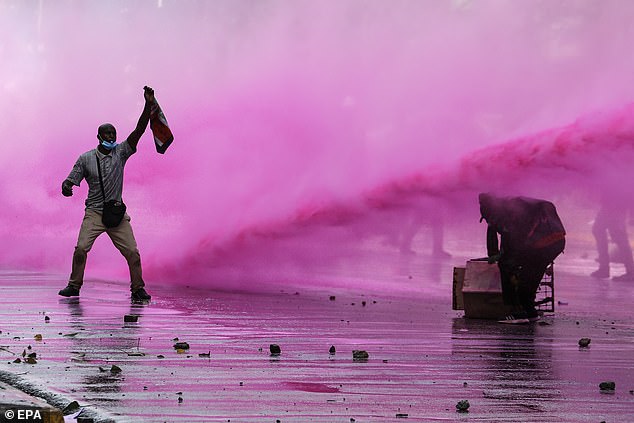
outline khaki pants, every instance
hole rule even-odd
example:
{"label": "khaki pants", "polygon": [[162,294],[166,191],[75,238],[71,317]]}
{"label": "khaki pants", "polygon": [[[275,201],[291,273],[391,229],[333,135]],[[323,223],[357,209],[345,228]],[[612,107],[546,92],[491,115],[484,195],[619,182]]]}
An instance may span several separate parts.
{"label": "khaki pants", "polygon": [[103,233],[106,232],[116,247],[121,253],[127,261],[129,267],[131,283],[131,291],[135,291],[145,286],[142,276],[141,262],[139,253],[130,222],[130,217],[126,214],[119,226],[112,228],[106,228],[103,224],[101,219],[102,213],[99,211],[87,209],[81,226],[73,257],[71,273],[68,284],[80,290],[83,283],[84,274],[88,252],[90,251],[97,237]]}

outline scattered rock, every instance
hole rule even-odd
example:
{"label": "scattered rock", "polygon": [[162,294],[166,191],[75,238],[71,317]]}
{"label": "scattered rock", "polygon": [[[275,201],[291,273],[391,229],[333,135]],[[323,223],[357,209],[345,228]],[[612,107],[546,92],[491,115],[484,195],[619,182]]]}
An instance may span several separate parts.
{"label": "scattered rock", "polygon": [[183,402],[183,399],[180,395],[178,398],[178,402],[179,404]]}
{"label": "scattered rock", "polygon": [[563,301],[558,301],[557,304],[560,305],[568,305],[568,303]]}
{"label": "scattered rock", "polygon": [[468,385],[468,383],[467,382],[463,382],[463,387],[467,387]]}
{"label": "scattered rock", "polygon": [[64,408],[62,411],[63,414],[66,415],[75,413],[80,407],[79,403],[76,401],[72,401],[65,407]]}
{"label": "scattered rock", "polygon": [[112,365],[110,372],[113,374],[118,374],[122,372],[122,369],[116,365]]}
{"label": "scattered rock", "polygon": [[275,344],[270,344],[270,348],[269,346],[271,356],[272,355],[277,355],[281,354],[281,349],[279,345]]}
{"label": "scattered rock", "polygon": [[615,382],[611,381],[604,381],[606,382],[601,382],[599,385],[600,390],[603,391],[614,391],[615,389]]}
{"label": "scattered rock", "polygon": [[364,306],[365,308],[366,304],[366,301],[362,301],[361,303],[363,307]]}
{"label": "scattered rock", "polygon": [[35,340],[38,341],[42,341],[43,338],[41,334],[36,334],[34,337]]}
{"label": "scattered rock", "polygon": [[356,361],[366,361],[369,359],[369,355],[367,351],[363,350],[353,350],[353,360]]}
{"label": "scattered rock", "polygon": [[537,323],[541,326],[547,326],[551,324],[545,321],[542,320]]}
{"label": "scattered rock", "polygon": [[336,353],[336,349],[334,345],[332,346],[331,346],[329,350],[329,354],[334,355]]}
{"label": "scattered rock", "polygon": [[190,347],[188,343],[186,342],[176,342],[173,347],[177,350],[188,350]]}
{"label": "scattered rock", "polygon": [[44,321],[45,319],[45,323],[49,323],[50,322],[50,318],[49,316],[45,316]]}
{"label": "scattered rock", "polygon": [[157,355],[157,358],[162,359],[166,358],[163,356],[165,355],[159,355],[161,354]]}
{"label": "scattered rock", "polygon": [[408,418],[408,414],[406,413],[396,413],[396,418]]}
{"label": "scattered rock", "polygon": [[457,412],[465,413],[468,412],[469,406],[470,408],[470,404],[468,400],[461,400],[456,404],[456,408]]}
{"label": "scattered rock", "polygon": [[27,364],[37,364],[37,360],[34,358],[29,356],[23,361]]}
{"label": "scattered rock", "polygon": [[337,296],[331,295],[329,298],[330,301],[335,301],[336,297]]}
{"label": "scattered rock", "polygon": [[124,322],[138,322],[138,315],[124,315]]}
{"label": "scattered rock", "polygon": [[23,361],[19,358],[17,358],[12,362],[14,363],[18,363],[18,364],[22,362]]}
{"label": "scattered rock", "polygon": [[210,357],[210,351],[207,353],[199,353],[199,357],[208,357],[206,358]]}
{"label": "scattered rock", "polygon": [[580,347],[588,347],[591,341],[591,339],[589,338],[583,338],[579,339],[578,343]]}

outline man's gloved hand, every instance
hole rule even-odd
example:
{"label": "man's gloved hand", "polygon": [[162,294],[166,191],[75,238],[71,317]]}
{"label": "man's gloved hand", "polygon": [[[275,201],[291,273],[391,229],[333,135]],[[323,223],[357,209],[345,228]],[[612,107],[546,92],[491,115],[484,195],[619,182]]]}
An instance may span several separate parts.
{"label": "man's gloved hand", "polygon": [[500,254],[494,254],[496,255],[489,256],[487,261],[488,261],[489,264],[492,264],[498,262],[500,258]]}
{"label": "man's gloved hand", "polygon": [[69,197],[73,195],[72,186],[73,186],[71,182],[67,180],[65,180],[62,184],[62,195],[66,197]]}

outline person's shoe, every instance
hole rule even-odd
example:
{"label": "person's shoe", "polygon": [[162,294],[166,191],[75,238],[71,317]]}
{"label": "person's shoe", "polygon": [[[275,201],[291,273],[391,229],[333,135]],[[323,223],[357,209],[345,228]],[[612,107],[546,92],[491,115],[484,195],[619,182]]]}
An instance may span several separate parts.
{"label": "person's shoe", "polygon": [[527,324],[531,321],[529,319],[523,316],[516,316],[511,314],[498,321],[498,323],[511,324]]}
{"label": "person's shoe", "polygon": [[67,285],[67,286],[58,292],[58,295],[66,297],[79,296],[81,292],[77,288],[70,285]]}
{"label": "person's shoe", "polygon": [[629,272],[626,273],[622,275],[613,277],[612,279],[613,281],[628,282],[634,281],[634,274]]}
{"label": "person's shoe", "polygon": [[134,302],[145,302],[151,300],[151,296],[146,292],[144,288],[141,288],[131,293],[131,300]]}
{"label": "person's shoe", "polygon": [[540,320],[541,316],[538,314],[534,314],[536,315],[529,315],[527,318],[529,322],[536,322]]}
{"label": "person's shoe", "polygon": [[604,279],[609,278],[609,269],[604,267],[599,267],[598,269],[590,274],[591,277],[599,279]]}

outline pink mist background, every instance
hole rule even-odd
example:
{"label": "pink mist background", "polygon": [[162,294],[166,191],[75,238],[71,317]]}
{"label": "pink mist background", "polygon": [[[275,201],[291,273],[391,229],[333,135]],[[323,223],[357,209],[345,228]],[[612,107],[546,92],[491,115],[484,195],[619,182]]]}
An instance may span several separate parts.
{"label": "pink mist background", "polygon": [[[5,138],[0,145],[0,268],[68,272],[84,206],[86,183],[69,200],[60,195],[60,186],[79,154],[96,146],[96,127],[112,121],[122,142],[134,127],[142,108],[142,86],[152,85],[177,139],[164,156],[155,153],[149,129],[126,167],[124,191],[148,280],[226,288],[253,288],[271,282],[299,281],[313,285],[386,286],[371,270],[396,266],[403,237],[414,236],[420,253],[427,254],[433,225],[444,224],[445,248],[458,258],[484,254],[484,226],[478,224],[478,191],[539,196],[556,202],[569,233],[569,247],[563,261],[593,254],[590,227],[599,193],[614,189],[632,198],[632,107],[634,59],[632,55],[634,5],[624,1],[356,1],[83,1],[0,1],[0,129]],[[87,276],[125,279],[125,262],[105,236],[98,240],[88,259]]]}

